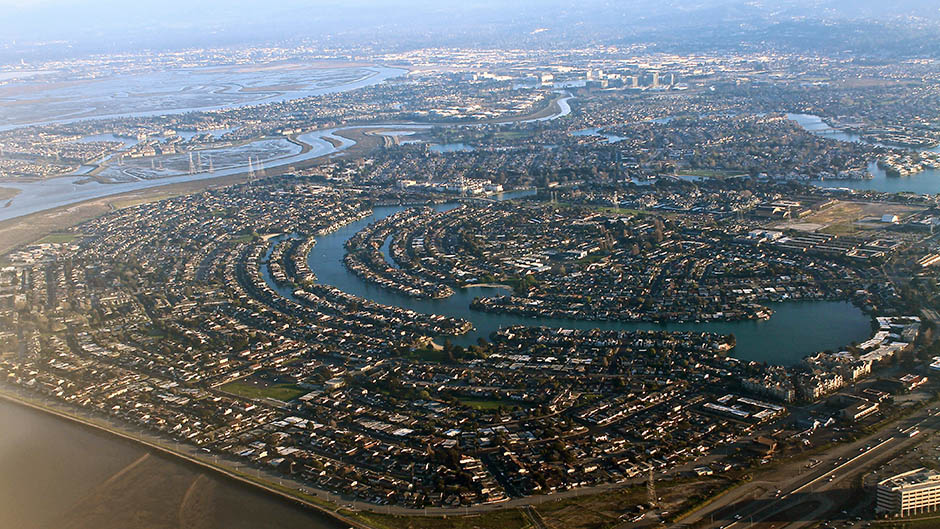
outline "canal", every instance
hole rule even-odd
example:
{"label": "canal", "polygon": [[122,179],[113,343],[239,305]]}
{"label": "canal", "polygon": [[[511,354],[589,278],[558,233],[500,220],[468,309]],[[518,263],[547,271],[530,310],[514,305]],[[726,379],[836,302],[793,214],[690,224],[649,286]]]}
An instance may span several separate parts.
{"label": "canal", "polygon": [[[871,319],[851,303],[838,301],[797,301],[770,304],[775,313],[769,320],[695,323],[669,323],[590,321],[549,318],[534,318],[509,314],[497,314],[471,310],[470,303],[475,297],[505,295],[506,290],[501,288],[479,287],[457,289],[454,295],[444,299],[418,299],[368,283],[349,271],[343,264],[346,240],[369,224],[404,210],[406,206],[376,207],[373,215],[347,225],[331,234],[320,237],[308,256],[308,264],[320,283],[334,286],[354,295],[383,304],[407,308],[421,313],[445,315],[470,321],[475,329],[466,335],[450,339],[456,345],[471,345],[501,328],[517,325],[586,329],[692,331],[734,334],[737,344],[733,357],[781,365],[791,365],[798,362],[806,355],[825,350],[836,350],[853,342],[861,342],[871,336]],[[521,197],[532,191],[502,194],[496,198],[503,200]],[[442,204],[433,207],[438,211],[453,209],[456,204]],[[387,240],[383,250],[387,252]]]}
{"label": "canal", "polygon": [[[912,175],[904,177],[896,177],[890,176],[873,161],[866,167],[873,178],[864,180],[813,180],[813,184],[820,187],[835,188],[845,188],[862,191],[867,190],[890,193],[907,192],[919,194],[933,194],[940,193],[940,170],[931,169]],[[839,141],[859,143],[888,148],[906,150],[913,150],[902,147],[892,146],[866,140],[862,136],[831,127],[821,117],[810,114],[792,114],[785,114],[788,119],[793,120],[805,130],[818,136]],[[929,152],[940,152],[940,146],[928,149],[922,149]]]}

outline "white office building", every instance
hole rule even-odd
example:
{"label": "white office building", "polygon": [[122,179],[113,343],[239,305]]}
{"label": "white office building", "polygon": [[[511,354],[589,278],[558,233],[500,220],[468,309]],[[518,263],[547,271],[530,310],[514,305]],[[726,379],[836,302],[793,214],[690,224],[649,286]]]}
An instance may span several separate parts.
{"label": "white office building", "polygon": [[885,479],[878,483],[876,508],[878,512],[895,516],[907,516],[936,511],[940,505],[940,473],[921,468]]}

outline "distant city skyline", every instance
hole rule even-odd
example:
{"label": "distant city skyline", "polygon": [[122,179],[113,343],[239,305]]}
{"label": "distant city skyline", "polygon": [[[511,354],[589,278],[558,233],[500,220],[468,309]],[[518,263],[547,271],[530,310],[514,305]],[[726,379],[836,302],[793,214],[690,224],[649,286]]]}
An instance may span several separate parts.
{"label": "distant city skyline", "polygon": [[[178,0],[137,2],[131,5],[113,0],[0,0],[4,13],[0,25],[0,63],[10,60],[138,50],[313,41],[332,46],[354,45],[397,49],[433,46],[528,47],[549,48],[570,45],[654,42],[659,46],[725,46],[781,40],[778,45],[813,46],[819,38],[825,46],[880,51],[866,40],[915,42],[935,50],[940,9],[930,0],[905,0],[889,3],[866,0],[851,2],[840,0],[819,1],[747,2],[740,0],[671,1],[631,0],[623,2],[588,0],[575,4],[554,0],[505,3],[491,0],[474,0],[457,5],[421,0],[360,0],[313,2],[306,0],[284,0],[268,3],[211,0],[195,3]],[[824,20],[832,30],[823,36],[815,25]],[[832,21],[847,25],[841,33]]]}
{"label": "distant city skyline", "polygon": [[687,528],[865,529],[887,515],[908,517],[936,509],[940,477],[916,471],[940,453],[940,15],[938,0],[340,0],[89,0],[0,0],[0,425],[0,528],[394,529]]}

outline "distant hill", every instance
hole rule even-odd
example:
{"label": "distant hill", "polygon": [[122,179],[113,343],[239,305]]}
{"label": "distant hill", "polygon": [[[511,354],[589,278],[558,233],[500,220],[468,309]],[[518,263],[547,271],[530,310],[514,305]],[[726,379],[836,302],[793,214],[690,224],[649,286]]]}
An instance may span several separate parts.
{"label": "distant hill", "polygon": [[174,0],[129,2],[113,0],[0,0],[0,53],[5,58],[35,54],[58,54],[264,43],[314,42],[341,45],[369,45],[380,51],[436,46],[533,47],[550,48],[596,44],[653,43],[665,50],[713,49],[724,50],[760,46],[792,50],[848,51],[876,55],[936,55],[940,36],[940,7],[935,0],[581,0],[464,0],[459,2],[423,0],[280,0],[265,2],[242,0]]}

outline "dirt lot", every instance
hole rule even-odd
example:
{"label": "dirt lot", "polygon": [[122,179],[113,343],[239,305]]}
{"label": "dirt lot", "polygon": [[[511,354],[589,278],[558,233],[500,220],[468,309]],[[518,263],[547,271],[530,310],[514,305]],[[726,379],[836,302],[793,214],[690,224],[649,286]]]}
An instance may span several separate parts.
{"label": "dirt lot", "polygon": [[[600,493],[557,500],[546,499],[545,503],[537,503],[530,508],[506,508],[472,516],[430,517],[405,517],[368,513],[359,513],[359,518],[380,529],[528,529],[539,526],[533,520],[538,516],[550,529],[611,529],[623,526],[634,527],[659,527],[659,513],[666,511],[676,512],[685,501],[708,495],[709,490],[726,485],[727,481],[718,477],[709,477],[694,480],[657,484],[657,493],[660,498],[660,504],[652,510],[639,510],[637,506],[647,501],[647,491],[645,485],[629,486]],[[647,513],[634,524],[630,520],[642,513]]]}
{"label": "dirt lot", "polygon": [[875,229],[885,226],[879,222],[881,217],[886,214],[898,215],[901,220],[912,214],[923,211],[921,207],[897,204],[854,202],[841,201],[830,207],[793,222],[780,222],[773,227],[780,229],[804,229],[808,231],[818,230],[828,233],[839,234],[866,229]]}
{"label": "dirt lot", "polygon": [[[543,518],[552,520],[552,524],[556,527],[592,529],[603,529],[616,527],[645,511],[638,510],[638,506],[648,501],[646,486],[642,485],[592,495],[565,499],[542,504],[534,507]],[[711,492],[727,484],[725,480],[718,477],[709,477],[686,481],[657,484],[657,494],[660,499],[659,504],[643,517],[642,523],[656,523],[660,512],[678,512],[686,502],[710,496]]]}

